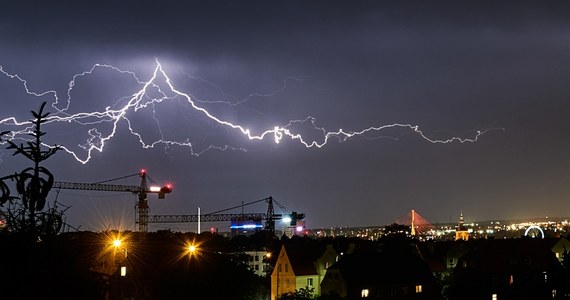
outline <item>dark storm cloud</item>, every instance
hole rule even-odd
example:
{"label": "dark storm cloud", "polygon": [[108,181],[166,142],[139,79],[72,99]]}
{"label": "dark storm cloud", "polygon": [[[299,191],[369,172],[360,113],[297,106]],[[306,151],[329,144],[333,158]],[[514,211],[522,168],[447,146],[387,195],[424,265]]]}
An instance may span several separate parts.
{"label": "dark storm cloud", "polygon": [[[475,130],[505,128],[485,134],[476,144],[433,145],[408,132],[387,132],[388,139],[379,134],[332,144],[322,149],[307,149],[289,140],[277,145],[269,143],[249,143],[230,131],[199,119],[166,134],[173,135],[194,131],[200,135],[197,144],[226,141],[255,150],[251,152],[210,152],[197,158],[189,155],[188,149],[172,147],[145,150],[124,130],[86,165],[76,163],[63,153],[50,166],[64,180],[93,181],[124,175],[144,165],[156,176],[173,180],[178,188],[165,202],[151,203],[152,213],[193,213],[198,205],[205,211],[213,211],[272,195],[295,210],[307,212],[309,226],[386,224],[413,208],[434,221],[449,221],[460,209],[478,219],[560,214],[567,216],[570,212],[557,209],[569,197],[565,184],[570,178],[568,115],[570,108],[568,79],[570,74],[570,5],[563,2],[487,1],[386,2],[356,1],[104,1],[87,4],[73,1],[52,3],[15,1],[1,4],[0,17],[0,64],[7,70],[24,76],[38,90],[56,89],[63,96],[73,75],[91,67],[95,63],[108,63],[133,71],[147,80],[157,58],[169,69],[177,86],[201,100],[238,101],[256,93],[272,97],[254,96],[239,106],[201,104],[226,118],[259,130],[311,115],[328,129],[356,130],[396,122],[418,124],[428,136],[439,138],[453,136],[472,137]],[[107,100],[133,92],[123,82],[104,78],[77,83],[76,102],[102,107],[113,104]],[[2,104],[25,97],[20,87],[2,81]],[[74,203],[76,212],[70,217],[75,224],[94,223],[87,205]],[[18,112],[26,113],[36,106],[31,99],[18,103]],[[137,116],[138,126],[153,125],[142,114]],[[185,111],[162,107],[165,117]],[[48,132],[55,141],[66,132]],[[92,205],[104,211],[108,203]],[[5,155],[3,171],[9,164]],[[13,112],[4,110],[2,117]],[[177,120],[171,117],[164,124]]]}

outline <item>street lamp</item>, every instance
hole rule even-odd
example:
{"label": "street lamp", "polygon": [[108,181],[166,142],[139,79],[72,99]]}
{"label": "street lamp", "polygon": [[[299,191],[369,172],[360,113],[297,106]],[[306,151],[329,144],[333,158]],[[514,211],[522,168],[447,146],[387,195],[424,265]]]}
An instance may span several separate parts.
{"label": "street lamp", "polygon": [[126,276],[126,265],[125,267],[128,251],[128,246],[126,242],[125,237],[118,234],[109,236],[109,245],[111,257],[114,265],[118,268],[119,274],[122,278]]}
{"label": "street lamp", "polygon": [[190,241],[191,240],[188,240],[184,242],[184,249],[182,253],[180,258],[186,257],[191,260],[192,258],[196,258],[200,255],[202,250],[200,246],[200,243],[198,243],[194,240]]}
{"label": "street lamp", "polygon": [[130,293],[127,278],[127,268],[129,268],[128,272],[132,273],[133,269],[129,265],[127,254],[133,250],[131,236],[129,232],[122,232],[115,230],[104,232],[101,236],[101,240],[103,247],[98,257],[100,272],[107,275],[106,292],[113,298],[124,298],[124,296]]}
{"label": "street lamp", "polygon": [[193,242],[189,242],[186,246],[186,254],[190,257],[199,255],[200,249],[198,245]]}

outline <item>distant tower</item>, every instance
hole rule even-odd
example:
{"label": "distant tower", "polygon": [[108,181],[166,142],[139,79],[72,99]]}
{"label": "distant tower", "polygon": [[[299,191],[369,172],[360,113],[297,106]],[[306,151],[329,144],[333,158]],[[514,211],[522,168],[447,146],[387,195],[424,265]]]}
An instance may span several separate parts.
{"label": "distant tower", "polygon": [[464,219],[462,211],[461,210],[460,216],[459,223],[456,229],[456,235],[455,240],[462,240],[467,241],[469,237],[469,234],[467,229],[464,225]]}
{"label": "distant tower", "polygon": [[416,236],[415,225],[415,211],[413,208],[411,211],[411,236]]}

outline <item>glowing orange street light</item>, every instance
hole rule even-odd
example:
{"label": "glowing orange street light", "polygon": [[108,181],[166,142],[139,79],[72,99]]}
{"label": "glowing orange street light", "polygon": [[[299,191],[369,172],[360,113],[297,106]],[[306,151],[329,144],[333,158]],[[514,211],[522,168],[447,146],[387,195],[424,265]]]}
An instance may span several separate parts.
{"label": "glowing orange street light", "polygon": [[115,248],[117,248],[121,247],[122,243],[123,242],[119,239],[114,239],[112,243]]}
{"label": "glowing orange street light", "polygon": [[201,250],[200,251],[199,245],[194,242],[187,242],[185,246],[185,254],[189,257],[197,256],[199,255]]}

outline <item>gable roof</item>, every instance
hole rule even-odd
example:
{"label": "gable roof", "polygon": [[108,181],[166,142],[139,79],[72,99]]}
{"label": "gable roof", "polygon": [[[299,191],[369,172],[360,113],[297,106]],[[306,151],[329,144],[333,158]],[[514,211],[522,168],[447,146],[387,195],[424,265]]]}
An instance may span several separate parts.
{"label": "gable roof", "polygon": [[294,274],[297,276],[318,275],[315,263],[316,263],[326,250],[326,245],[306,240],[301,241],[297,241],[284,243],[281,251],[285,250]]}

